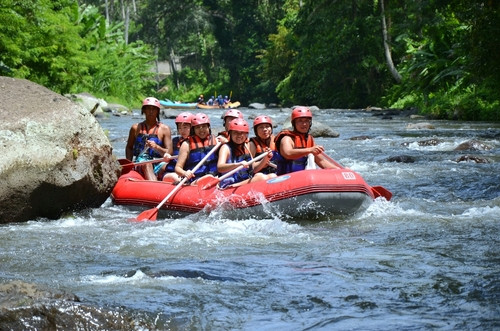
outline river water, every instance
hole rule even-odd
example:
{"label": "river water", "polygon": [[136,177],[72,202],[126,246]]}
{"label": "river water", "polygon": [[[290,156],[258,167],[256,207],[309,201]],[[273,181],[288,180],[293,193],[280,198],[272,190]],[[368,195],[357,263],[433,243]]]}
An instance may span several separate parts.
{"label": "river water", "polygon": [[[347,219],[333,219],[317,223],[303,222],[288,223],[273,214],[262,220],[251,219],[237,220],[221,218],[216,211],[209,216],[194,215],[180,219],[162,219],[155,222],[132,223],[128,220],[138,214],[120,206],[112,206],[110,199],[102,207],[72,214],[57,220],[36,219],[26,223],[0,226],[0,282],[19,280],[41,284],[76,294],[84,304],[112,309],[119,308],[148,320],[159,329],[190,330],[309,330],[466,329],[494,330],[500,327],[500,123],[429,121],[436,129],[408,130],[405,125],[420,121],[398,116],[386,120],[367,112],[340,110],[320,110],[314,116],[340,133],[340,138],[318,138],[317,142],[324,145],[328,154],[344,165],[360,173],[370,185],[382,185],[394,194],[391,202],[379,198],[363,214]],[[142,119],[138,116],[103,116],[99,121],[108,134],[118,158],[124,157],[124,147],[130,125]],[[492,148],[485,151],[453,151],[459,144],[472,139],[479,140]],[[454,162],[462,154],[486,158],[490,163]],[[263,112],[272,116],[277,124],[283,123],[288,114],[277,109],[270,109]],[[387,162],[391,156],[408,156],[415,160],[411,163]],[[222,127],[219,113],[208,111],[214,126]],[[422,146],[417,142],[435,138],[439,143],[433,146]],[[242,108],[244,115],[253,118],[259,111]],[[350,140],[357,136],[369,136],[364,140]],[[166,119],[166,123],[173,129],[173,119]]]}

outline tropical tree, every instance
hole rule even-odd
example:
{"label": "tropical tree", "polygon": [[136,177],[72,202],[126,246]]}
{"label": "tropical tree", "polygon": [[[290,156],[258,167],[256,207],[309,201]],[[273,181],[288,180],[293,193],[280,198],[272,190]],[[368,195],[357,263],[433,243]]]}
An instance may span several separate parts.
{"label": "tropical tree", "polygon": [[[292,59],[289,73],[278,85],[278,95],[286,104],[315,104],[323,108],[338,107],[360,107],[377,103],[388,80],[387,70],[383,63],[383,51],[381,39],[381,27],[378,15],[374,15],[378,10],[373,1],[333,2],[325,1],[304,1],[302,6],[298,6],[296,15],[292,12],[286,16],[290,19],[279,22],[289,34],[273,40],[277,41],[286,40],[296,53],[285,53],[284,58]],[[282,46],[275,44],[276,48]]]}
{"label": "tropical tree", "polygon": [[84,42],[80,36],[80,27],[72,23],[78,15],[78,7],[75,2],[68,0],[41,0],[36,2],[24,1],[5,0],[0,8],[0,19],[2,23],[0,27],[0,60],[4,67],[4,72],[11,76],[27,79],[48,87],[59,92],[67,92],[73,89],[82,76],[86,76],[90,64],[82,47]]}
{"label": "tropical tree", "polygon": [[4,74],[33,81],[60,93],[71,93],[85,91],[104,97],[110,97],[130,103],[135,102],[151,89],[154,83],[150,68],[153,59],[150,48],[140,42],[127,45],[123,39],[122,23],[108,25],[104,18],[95,7],[87,6],[79,7],[76,1],[68,0],[41,0],[37,2],[6,0],[0,8],[0,18],[3,23],[0,27],[0,60]]}
{"label": "tropical tree", "polygon": [[392,6],[392,17],[400,17],[403,12],[412,12],[414,24],[408,26],[406,19],[393,23],[393,34],[397,36],[395,41],[403,46],[399,71],[403,77],[403,84],[394,86],[386,92],[385,100],[389,105],[402,108],[412,106],[438,117],[472,119],[487,118],[496,119],[500,118],[499,109],[500,105],[498,95],[492,85],[500,83],[497,57],[490,56],[499,44],[498,30],[499,20],[498,4],[487,2],[472,3],[463,1],[442,2],[429,0],[416,3],[403,8]]}

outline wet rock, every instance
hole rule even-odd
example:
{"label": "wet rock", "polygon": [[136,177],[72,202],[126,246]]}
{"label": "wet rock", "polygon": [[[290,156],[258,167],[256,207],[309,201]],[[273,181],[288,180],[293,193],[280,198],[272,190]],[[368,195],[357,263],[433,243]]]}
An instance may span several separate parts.
{"label": "wet rock", "polygon": [[368,112],[377,111],[383,111],[383,108],[379,107],[375,107],[369,106],[368,107],[364,109],[364,110]]}
{"label": "wet rock", "polygon": [[487,159],[482,157],[470,155],[464,155],[455,159],[454,161],[458,163],[461,162],[467,162],[484,163],[489,163],[491,162]]}
{"label": "wet rock", "polygon": [[89,112],[67,98],[30,81],[0,76],[0,119],[2,126],[0,133],[0,183],[0,223],[20,222],[42,217],[56,219],[66,212],[100,206],[109,196],[120,174],[120,167],[112,153],[112,146],[95,117]]}
{"label": "wet rock", "polygon": [[435,128],[431,123],[425,122],[422,122],[418,123],[411,123],[407,124],[406,129],[413,130],[431,129],[435,129]]}
{"label": "wet rock", "polygon": [[413,163],[415,162],[415,158],[411,156],[407,155],[397,155],[399,156],[394,156],[387,158],[387,162],[408,163]]}
{"label": "wet rock", "polygon": [[490,150],[493,148],[492,147],[480,141],[476,140],[471,140],[460,144],[453,150],[457,151],[461,151],[468,150],[479,151]]}
{"label": "wet rock", "polygon": [[154,324],[145,319],[133,317],[125,311],[104,309],[83,304],[78,297],[73,294],[59,291],[54,291],[39,285],[18,281],[14,281],[0,285],[0,330],[134,330],[155,329]]}
{"label": "wet rock", "polygon": [[[433,138],[431,139],[430,139],[419,141],[416,143],[420,146],[435,146],[443,142],[441,140]],[[401,144],[402,146],[407,147],[414,142],[405,142]]]}
{"label": "wet rock", "polygon": [[[170,119],[175,119],[179,114],[183,112],[188,111],[192,112],[192,111],[196,112],[196,109],[190,110],[180,110],[168,108],[161,108],[160,112],[160,116],[161,118]],[[140,115],[140,111],[139,109],[139,113]]]}
{"label": "wet rock", "polygon": [[399,109],[386,109],[370,108],[372,109],[368,111],[373,111],[372,116],[377,116],[384,120],[392,120],[394,116],[400,116],[402,115],[402,111]]}
{"label": "wet rock", "polygon": [[[310,134],[314,137],[333,137],[335,138],[340,136],[340,134],[321,122],[313,118],[313,122],[311,127]],[[283,129],[293,130],[291,129],[293,129],[290,118],[288,118],[283,125]]]}
{"label": "wet rock", "polygon": [[100,98],[98,98],[86,92],[75,94],[68,94],[64,96],[68,98],[93,114],[99,114],[105,112],[104,109],[108,107],[108,105],[106,101]]}
{"label": "wet rock", "polygon": [[248,105],[248,108],[257,109],[261,109],[259,110],[266,109],[266,105],[261,103],[252,103]]}
{"label": "wet rock", "polygon": [[107,107],[103,107],[103,110],[104,112],[117,113],[124,115],[129,114],[130,112],[129,108],[125,106],[120,104],[108,103]]}
{"label": "wet rock", "polygon": [[368,136],[355,136],[348,139],[351,140],[368,140],[372,138]]}

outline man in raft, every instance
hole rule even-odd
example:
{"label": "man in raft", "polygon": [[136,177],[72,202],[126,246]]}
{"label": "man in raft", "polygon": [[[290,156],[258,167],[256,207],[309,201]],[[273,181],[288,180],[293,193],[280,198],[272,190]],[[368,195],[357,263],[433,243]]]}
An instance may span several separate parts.
{"label": "man in raft", "polygon": [[275,141],[276,148],[279,154],[277,160],[277,175],[280,175],[301,170],[305,170],[307,165],[308,155],[313,153],[315,162],[320,168],[327,168],[338,169],[339,167],[321,155],[324,153],[324,147],[320,145],[316,145],[313,138],[309,133],[312,123],[312,113],[308,107],[299,106],[294,108],[291,115],[291,120],[293,131],[287,130],[283,130],[276,136]]}

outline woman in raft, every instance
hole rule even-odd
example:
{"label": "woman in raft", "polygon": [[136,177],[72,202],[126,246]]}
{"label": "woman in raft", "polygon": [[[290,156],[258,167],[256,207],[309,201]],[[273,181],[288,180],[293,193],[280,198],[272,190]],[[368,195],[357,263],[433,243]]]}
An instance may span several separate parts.
{"label": "woman in raft", "polygon": [[197,180],[205,176],[215,176],[217,173],[217,153],[211,154],[207,160],[194,172],[192,171],[200,162],[218,143],[221,138],[216,136],[211,133],[210,120],[206,114],[202,113],[197,113],[191,120],[190,136],[182,143],[179,150],[179,154],[175,168],[176,174],[181,178],[186,177],[191,184],[196,184]]}
{"label": "woman in raft", "polygon": [[248,139],[249,129],[248,123],[243,118],[237,118],[230,121],[228,128],[229,138],[229,142],[222,146],[220,150],[217,165],[217,169],[220,174],[226,173],[242,165],[245,166],[231,176],[222,180],[219,185],[221,189],[229,186],[236,187],[251,182],[270,179],[277,176],[274,174],[265,174],[258,171],[267,166],[273,155],[269,149],[268,154],[259,161],[251,162],[254,156],[250,150]]}

